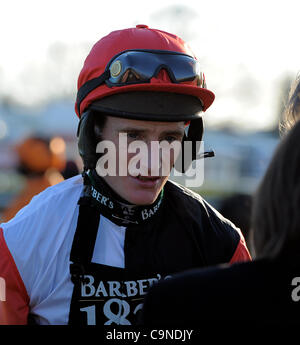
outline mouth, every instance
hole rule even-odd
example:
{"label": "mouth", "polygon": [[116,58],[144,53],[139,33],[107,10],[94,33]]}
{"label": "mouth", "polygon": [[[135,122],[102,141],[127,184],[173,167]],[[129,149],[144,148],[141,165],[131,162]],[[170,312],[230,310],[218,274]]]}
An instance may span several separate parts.
{"label": "mouth", "polygon": [[132,176],[132,177],[140,186],[145,187],[151,188],[156,187],[159,182],[161,179],[161,177],[157,176],[145,176],[140,175],[136,176]]}
{"label": "mouth", "polygon": [[155,177],[151,176],[144,176],[138,175],[136,178],[142,181],[154,181],[160,179],[160,177],[156,176]]}

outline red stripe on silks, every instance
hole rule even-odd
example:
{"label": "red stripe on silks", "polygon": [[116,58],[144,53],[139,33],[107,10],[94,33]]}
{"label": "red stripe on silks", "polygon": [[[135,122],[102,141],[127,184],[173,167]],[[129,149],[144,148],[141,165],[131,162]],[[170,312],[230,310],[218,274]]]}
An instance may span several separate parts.
{"label": "red stripe on silks", "polygon": [[243,237],[241,237],[236,249],[229,263],[231,264],[234,263],[238,262],[251,261],[252,259]]}
{"label": "red stripe on silks", "polygon": [[[22,325],[27,324],[27,320],[29,311],[29,297],[13,258],[6,244],[3,233],[3,229],[0,228],[0,270],[1,286],[2,290],[0,296],[1,296],[0,303],[0,325]],[[3,294],[3,286],[5,290]]]}

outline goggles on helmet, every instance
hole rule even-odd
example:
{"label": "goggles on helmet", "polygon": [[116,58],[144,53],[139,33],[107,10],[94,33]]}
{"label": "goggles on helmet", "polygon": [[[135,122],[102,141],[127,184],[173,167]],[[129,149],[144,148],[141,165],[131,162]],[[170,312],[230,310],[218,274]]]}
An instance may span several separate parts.
{"label": "goggles on helmet", "polygon": [[188,81],[196,81],[197,86],[203,87],[204,78],[200,70],[199,62],[190,56],[182,53],[158,50],[129,50],[119,54],[112,59],[111,59],[106,68],[109,72],[110,76],[106,81],[107,86],[118,86],[127,85],[133,83],[141,83],[150,82],[150,78],[157,76],[160,70],[163,69],[167,70],[170,78],[173,83],[178,83]]}
{"label": "goggles on helmet", "polygon": [[173,83],[180,83],[193,81],[195,85],[201,88],[206,88],[205,78],[203,73],[200,70],[199,62],[191,56],[183,53],[165,50],[140,50],[127,50],[120,53],[113,57],[106,66],[104,73],[100,76],[86,82],[79,90],[77,96],[77,106],[79,111],[80,104],[87,95],[93,90],[105,82],[108,87],[121,86],[143,83],[149,83],[152,78],[157,76],[159,72],[163,69],[167,71],[170,78]]}

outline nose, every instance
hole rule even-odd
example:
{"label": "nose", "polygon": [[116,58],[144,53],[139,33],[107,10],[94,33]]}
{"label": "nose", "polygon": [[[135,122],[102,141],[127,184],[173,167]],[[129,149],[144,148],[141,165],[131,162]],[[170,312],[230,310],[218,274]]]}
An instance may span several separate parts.
{"label": "nose", "polygon": [[158,141],[147,141],[149,142],[145,142],[145,146],[143,146],[144,150],[140,150],[139,155],[140,156],[138,160],[138,167],[141,175],[144,176],[148,176],[157,177],[160,175],[161,161],[161,152]]}
{"label": "nose", "polygon": [[[173,148],[168,144],[156,140],[152,141],[131,143],[132,152],[139,152],[129,159],[128,170],[130,175],[135,176],[141,175],[145,177],[147,176],[151,177],[168,176],[173,166],[174,160],[174,155],[176,155],[176,146],[175,148],[175,152],[173,152]],[[180,142],[179,144],[180,148],[181,146]]]}
{"label": "nose", "polygon": [[159,142],[157,141],[152,141],[148,147],[148,175],[151,176],[158,176],[160,175],[161,159],[161,151],[159,147]]}
{"label": "nose", "polygon": [[[147,144],[148,151],[148,155],[147,159],[142,160],[141,163],[145,165],[141,166],[143,173],[147,174],[147,176],[157,177],[160,176],[168,176],[173,166],[173,163],[180,149],[177,145],[172,149],[169,144],[165,142],[153,141]],[[147,161],[147,167],[145,164]],[[181,143],[179,146],[181,147]]]}

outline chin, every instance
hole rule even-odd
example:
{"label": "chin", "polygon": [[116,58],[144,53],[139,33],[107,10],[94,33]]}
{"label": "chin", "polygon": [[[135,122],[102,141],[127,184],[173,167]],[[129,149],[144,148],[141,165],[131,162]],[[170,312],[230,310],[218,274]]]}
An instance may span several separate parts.
{"label": "chin", "polygon": [[135,178],[130,176],[124,177],[113,177],[109,178],[105,177],[106,181],[110,186],[121,198],[125,199],[128,203],[136,205],[150,205],[154,203],[167,180],[166,178],[159,180],[155,182],[142,182]]}

